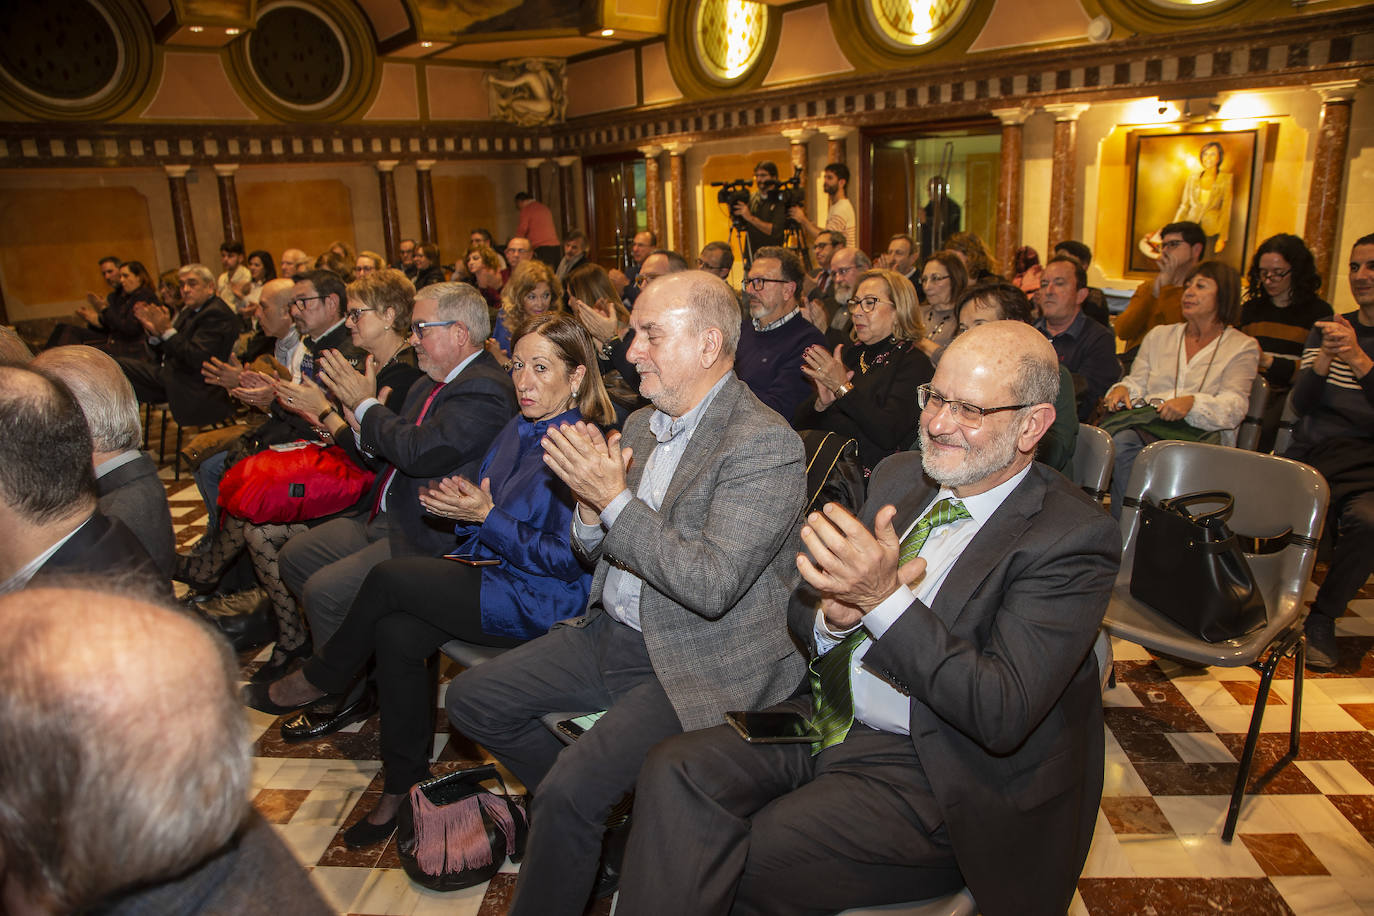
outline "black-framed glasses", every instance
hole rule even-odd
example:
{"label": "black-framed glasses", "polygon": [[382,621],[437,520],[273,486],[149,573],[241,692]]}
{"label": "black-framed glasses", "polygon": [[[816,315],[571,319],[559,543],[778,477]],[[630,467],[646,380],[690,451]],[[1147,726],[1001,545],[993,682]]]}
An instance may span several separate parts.
{"label": "black-framed glasses", "polygon": [[1261,279],[1284,279],[1290,275],[1292,269],[1265,269],[1261,268],[1258,272]]}
{"label": "black-framed glasses", "polygon": [[740,282],[743,289],[747,290],[751,289],[756,292],[761,292],[767,284],[774,283],[781,284],[790,282],[786,280],[763,277],[746,277]]}
{"label": "black-framed glasses", "polygon": [[346,311],[345,315],[346,319],[356,324],[364,312],[374,312],[378,309],[371,307],[364,307],[362,308],[353,308]]}
{"label": "black-framed glasses", "polygon": [[451,326],[460,322],[457,320],[446,320],[444,321],[429,321],[413,322],[410,326],[411,333],[418,339],[422,339],[424,335],[424,331],[430,328]]}
{"label": "black-framed glasses", "polygon": [[1163,249],[1169,249],[1188,244],[1185,240],[1179,239],[1173,239],[1162,242],[1161,247]]}
{"label": "black-framed glasses", "polygon": [[920,279],[920,282],[923,286],[940,282],[949,279],[949,274],[931,274],[927,275],[923,275]]}
{"label": "black-framed glasses", "polygon": [[885,304],[892,305],[891,301],[875,296],[867,296],[860,299],[850,301],[848,307],[851,313],[857,309],[862,311],[865,314],[870,314],[876,309],[879,304]]}
{"label": "black-framed glasses", "polygon": [[1032,406],[1031,404],[1022,404],[993,407],[982,407],[958,400],[946,398],[927,383],[917,388],[918,405],[923,410],[930,409],[937,414],[942,407],[948,406],[951,417],[957,424],[967,429],[973,430],[981,427],[985,418],[988,414],[1021,409]]}
{"label": "black-framed glasses", "polygon": [[322,300],[327,297],[319,294],[313,296],[297,297],[289,302],[289,308],[293,310],[298,309],[304,309],[309,301]]}

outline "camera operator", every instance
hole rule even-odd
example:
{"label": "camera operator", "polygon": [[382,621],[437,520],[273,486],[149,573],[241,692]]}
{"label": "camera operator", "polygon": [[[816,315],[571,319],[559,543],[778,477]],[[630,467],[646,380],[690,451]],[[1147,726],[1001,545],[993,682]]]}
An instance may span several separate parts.
{"label": "camera operator", "polygon": [[841,162],[833,162],[824,167],[822,188],[829,198],[827,219],[824,229],[810,220],[803,206],[791,206],[787,215],[802,228],[808,241],[814,240],[824,230],[843,232],[847,246],[853,247],[856,243],[856,221],[854,209],[847,197],[847,185],[850,175],[847,165]]}
{"label": "camera operator", "polygon": [[769,193],[777,189],[779,183],[777,165],[771,161],[763,160],[754,167],[755,191],[748,203],[739,202],[732,205],[732,215],[738,220],[743,220],[747,243],[746,259],[752,259],[752,253],[766,246],[782,246],[787,216],[785,205],[780,195]]}

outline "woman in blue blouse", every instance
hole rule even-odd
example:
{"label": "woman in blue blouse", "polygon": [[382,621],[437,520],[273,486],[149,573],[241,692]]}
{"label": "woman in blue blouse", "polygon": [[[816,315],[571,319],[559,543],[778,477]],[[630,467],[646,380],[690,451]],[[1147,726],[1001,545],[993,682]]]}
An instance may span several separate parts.
{"label": "woman in blue blouse", "polygon": [[575,319],[563,313],[532,318],[514,345],[512,371],[520,412],[497,437],[482,464],[477,483],[455,476],[421,492],[421,502],[432,515],[456,520],[457,547],[444,558],[421,557],[395,558],[379,564],[367,577],[341,628],[302,668],[248,700],[268,700],[268,707],[304,705],[328,693],[345,692],[375,649],[381,713],[381,750],[386,772],[384,794],[370,815],[345,832],[345,841],[355,848],[386,840],[394,829],[396,812],[413,784],[428,778],[433,731],[433,697],[425,663],[450,638],[499,647],[513,646],[546,632],[554,622],[584,612],[591,574],[577,562],[569,542],[574,499],[569,490],[544,464],[541,440],[548,426],[585,419],[605,426],[613,422],[613,410],[599,374],[592,339]]}

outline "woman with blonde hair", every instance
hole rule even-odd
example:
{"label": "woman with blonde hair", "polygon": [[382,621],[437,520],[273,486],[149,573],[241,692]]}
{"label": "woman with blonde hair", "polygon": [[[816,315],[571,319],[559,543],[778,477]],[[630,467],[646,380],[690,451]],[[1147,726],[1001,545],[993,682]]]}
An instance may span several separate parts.
{"label": "woman with blonde hair", "polygon": [[529,260],[518,265],[501,293],[501,308],[493,325],[493,334],[486,347],[503,363],[509,363],[512,341],[526,320],[546,312],[562,312],[562,285],[549,265],[537,260]]}
{"label": "woman with blonde hair", "polygon": [[852,347],[836,346],[833,355],[820,346],[809,347],[803,355],[802,371],[816,387],[816,396],[801,406],[792,425],[797,429],[824,429],[855,439],[866,478],[881,460],[915,441],[920,410],[917,403],[917,387],[929,382],[935,373],[933,364],[920,345],[926,335],[913,284],[902,275],[892,270],[872,269],[861,274],[848,304],[856,342]]}

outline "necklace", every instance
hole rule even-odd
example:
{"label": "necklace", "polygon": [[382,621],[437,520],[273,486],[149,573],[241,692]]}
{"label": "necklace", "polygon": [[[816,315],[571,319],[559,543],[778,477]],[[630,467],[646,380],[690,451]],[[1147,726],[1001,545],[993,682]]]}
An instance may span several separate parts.
{"label": "necklace", "polygon": [[[1180,338],[1176,360],[1176,368],[1173,392],[1173,397],[1177,399],[1179,382],[1186,368],[1184,364],[1184,341],[1187,335],[1186,324]],[[1197,388],[1197,392],[1202,392],[1220,346],[1220,342],[1228,328],[1223,327],[1220,333],[1214,342],[1215,346],[1205,369],[1203,377]]]}

